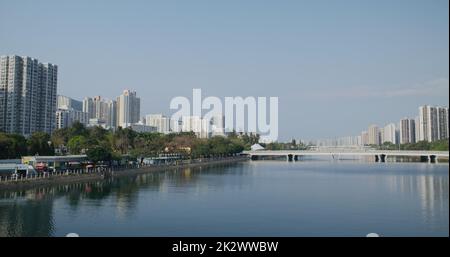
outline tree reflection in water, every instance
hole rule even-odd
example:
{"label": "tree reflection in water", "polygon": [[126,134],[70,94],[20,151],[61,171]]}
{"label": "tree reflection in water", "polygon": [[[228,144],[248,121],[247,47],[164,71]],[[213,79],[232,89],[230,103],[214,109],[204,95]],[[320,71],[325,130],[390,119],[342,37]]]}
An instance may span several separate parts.
{"label": "tree reflection in water", "polygon": [[[180,187],[195,184],[199,176],[206,173],[214,175],[222,175],[231,172],[227,167],[234,167],[233,173],[237,174],[235,168],[240,166],[239,162],[234,164],[221,164],[205,167],[186,168],[166,171],[156,171],[144,174],[129,176],[125,176],[98,181],[41,187],[32,189],[17,191],[0,191],[0,237],[21,236],[52,236],[54,231],[53,216],[53,206],[55,201],[59,199],[64,199],[72,211],[76,212],[83,201],[88,201],[89,205],[100,208],[105,203],[104,199],[113,198],[122,212],[128,212],[134,209],[138,200],[138,192],[141,190],[148,190],[157,191],[161,190],[165,182],[169,180],[173,187]],[[239,170],[238,174],[243,172],[242,166]]]}

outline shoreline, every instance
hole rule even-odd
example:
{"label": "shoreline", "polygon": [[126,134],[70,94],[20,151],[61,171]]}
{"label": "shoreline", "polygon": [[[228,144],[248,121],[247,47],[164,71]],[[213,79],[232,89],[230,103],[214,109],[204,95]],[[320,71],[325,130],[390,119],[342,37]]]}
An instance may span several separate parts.
{"label": "shoreline", "polygon": [[133,168],[111,172],[106,176],[100,173],[71,174],[67,175],[44,178],[36,180],[14,181],[4,182],[0,183],[0,191],[19,190],[26,190],[44,186],[60,185],[67,184],[87,182],[102,180],[106,178],[114,178],[144,174],[156,171],[166,171],[184,168],[188,168],[214,165],[219,164],[233,163],[247,161],[250,159],[245,156],[240,156],[238,157],[231,157],[218,160],[211,160],[200,162],[186,164],[172,165],[149,166],[145,166],[138,168]]}

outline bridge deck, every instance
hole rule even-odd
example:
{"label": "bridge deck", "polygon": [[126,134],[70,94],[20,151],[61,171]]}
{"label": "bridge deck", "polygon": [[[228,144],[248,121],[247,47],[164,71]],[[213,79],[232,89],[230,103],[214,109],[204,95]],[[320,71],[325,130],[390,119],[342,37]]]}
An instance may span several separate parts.
{"label": "bridge deck", "polygon": [[449,151],[404,151],[382,150],[347,150],[349,151],[341,150],[318,150],[314,151],[308,150],[282,150],[278,151],[262,150],[257,151],[244,151],[243,154],[253,155],[258,156],[285,156],[289,155],[308,156],[326,156],[335,155],[358,156],[372,156],[376,155],[397,156],[428,156],[445,157],[449,157]]}

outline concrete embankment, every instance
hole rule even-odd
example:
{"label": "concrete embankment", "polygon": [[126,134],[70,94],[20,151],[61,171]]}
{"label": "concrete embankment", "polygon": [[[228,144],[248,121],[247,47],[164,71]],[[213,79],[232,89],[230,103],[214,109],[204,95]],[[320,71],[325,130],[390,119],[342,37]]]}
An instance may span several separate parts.
{"label": "concrete embankment", "polygon": [[249,160],[249,158],[243,156],[241,157],[234,157],[210,160],[206,160],[199,162],[175,165],[156,165],[144,166],[137,168],[118,170],[114,170],[111,172],[75,174],[71,173],[60,176],[53,176],[37,179],[30,179],[28,180],[0,182],[0,190],[23,190],[46,186],[66,184],[85,182],[89,182],[97,180],[102,180],[106,177],[116,177],[129,176],[148,173],[150,172],[157,171],[172,170],[185,168],[209,166],[221,164],[240,162]]}

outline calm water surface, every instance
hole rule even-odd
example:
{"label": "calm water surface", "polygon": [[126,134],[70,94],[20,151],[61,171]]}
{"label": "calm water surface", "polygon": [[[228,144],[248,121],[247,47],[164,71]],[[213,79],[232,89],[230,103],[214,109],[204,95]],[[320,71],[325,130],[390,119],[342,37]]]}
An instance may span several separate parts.
{"label": "calm water surface", "polygon": [[371,232],[389,236],[449,236],[449,164],[402,163],[367,163],[355,162],[305,161],[293,163],[273,161],[255,161],[242,163],[174,171],[164,171],[98,182],[49,187],[17,192],[0,192],[0,236],[62,236],[73,231],[83,236],[364,236]]}

